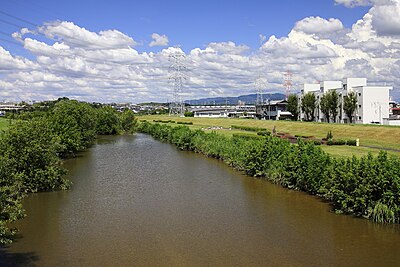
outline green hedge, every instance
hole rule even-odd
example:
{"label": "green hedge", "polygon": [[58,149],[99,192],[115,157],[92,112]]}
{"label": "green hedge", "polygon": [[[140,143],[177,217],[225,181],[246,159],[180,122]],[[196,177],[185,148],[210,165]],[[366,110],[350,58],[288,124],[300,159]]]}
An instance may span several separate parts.
{"label": "green hedge", "polygon": [[267,129],[265,128],[255,127],[247,126],[231,125],[231,128],[234,129],[242,130],[247,131],[259,132],[263,131],[267,131]]}
{"label": "green hedge", "polygon": [[193,131],[185,126],[173,127],[166,125],[141,123],[138,128],[139,132],[147,133],[158,139],[175,144],[179,149],[196,151],[211,157],[219,158],[238,169],[245,171],[248,175],[262,177],[287,187],[317,195],[331,202],[336,211],[365,217],[378,222],[388,222],[392,223],[399,222],[400,216],[400,159],[394,156],[390,157],[383,151],[376,158],[370,154],[361,158],[341,159],[334,158],[322,150],[312,142],[299,141],[298,145],[292,145],[286,140],[271,136],[254,138],[249,136],[237,135],[227,137],[214,132],[206,133],[200,130]]}

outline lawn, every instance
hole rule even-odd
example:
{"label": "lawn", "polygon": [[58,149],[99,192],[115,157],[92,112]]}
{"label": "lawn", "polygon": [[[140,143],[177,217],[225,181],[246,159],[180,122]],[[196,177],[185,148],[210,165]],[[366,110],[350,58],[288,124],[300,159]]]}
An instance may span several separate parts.
{"label": "lawn", "polygon": [[[158,120],[167,120],[172,119],[175,121],[193,122],[192,128],[205,128],[211,126],[220,126],[228,129],[232,125],[253,126],[266,128],[271,131],[275,125],[277,132],[285,132],[294,135],[301,135],[314,136],[318,138],[323,138],[327,136],[328,131],[332,131],[334,139],[359,139],[361,147],[339,146],[330,147],[326,146],[321,146],[325,151],[336,156],[348,156],[357,155],[355,156],[365,155],[369,152],[375,154],[379,153],[380,148],[396,149],[400,151],[400,127],[390,126],[368,125],[357,125],[339,124],[317,123],[303,122],[281,121],[258,120],[248,119],[207,118],[179,117],[170,117],[166,115],[150,115],[138,117],[140,120],[144,119],[149,121]],[[219,133],[229,135],[237,131],[220,130]],[[394,152],[388,151],[388,153],[400,156],[400,152]],[[377,148],[368,148],[362,146],[369,146]]]}

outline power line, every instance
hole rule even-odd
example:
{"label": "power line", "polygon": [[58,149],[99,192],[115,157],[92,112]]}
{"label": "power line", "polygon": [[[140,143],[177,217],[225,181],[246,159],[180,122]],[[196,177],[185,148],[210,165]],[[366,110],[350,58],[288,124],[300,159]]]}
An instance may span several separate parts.
{"label": "power line", "polygon": [[0,13],[7,16],[19,21],[26,23],[33,26],[37,27],[38,25],[29,21],[18,17],[5,12],[0,10]]}
{"label": "power line", "polygon": [[0,40],[6,42],[16,45],[23,46],[21,44],[14,41],[9,40],[1,38],[0,39]]}
{"label": "power line", "polygon": [[9,25],[19,28],[23,28],[25,27],[11,22],[9,22],[0,18],[0,22],[2,22]]}

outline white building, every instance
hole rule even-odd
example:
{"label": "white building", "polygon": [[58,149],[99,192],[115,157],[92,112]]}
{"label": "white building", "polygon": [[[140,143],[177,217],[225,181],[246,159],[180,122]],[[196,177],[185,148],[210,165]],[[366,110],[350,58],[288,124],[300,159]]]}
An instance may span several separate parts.
{"label": "white building", "polygon": [[[305,84],[299,98],[303,95],[310,92],[315,94],[317,101],[317,108],[315,112],[315,121],[321,122],[325,122],[327,121],[324,115],[321,111],[319,107],[320,100],[323,95],[331,90],[336,90],[339,97],[340,106],[338,112],[337,122],[343,123],[347,123],[350,121],[343,109],[343,101],[345,96],[350,92],[355,92],[357,97],[357,108],[353,117],[353,122],[361,124],[383,124],[389,117],[390,106],[389,105],[390,98],[389,97],[389,91],[393,89],[391,86],[375,86],[367,85],[367,78],[347,78],[340,81],[324,81],[319,84]],[[304,114],[301,113],[300,118],[304,120]]]}

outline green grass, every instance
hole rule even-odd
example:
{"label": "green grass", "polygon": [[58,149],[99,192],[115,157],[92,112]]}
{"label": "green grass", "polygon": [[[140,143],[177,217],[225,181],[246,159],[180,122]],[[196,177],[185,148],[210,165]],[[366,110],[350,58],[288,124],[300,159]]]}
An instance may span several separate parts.
{"label": "green grass", "polygon": [[4,118],[0,118],[0,130],[4,130],[8,128],[9,124],[9,120],[8,120]]}
{"label": "green grass", "polygon": [[[330,124],[326,123],[279,121],[244,119],[212,118],[172,117],[176,121],[193,122],[190,128],[196,129],[205,128],[211,126],[220,126],[228,129],[232,125],[239,125],[266,128],[271,131],[275,125],[277,132],[285,132],[294,135],[301,135],[314,136],[317,138],[323,138],[327,136],[328,131],[332,131],[334,139],[353,139],[360,138],[360,146],[373,146],[378,148],[355,147],[345,146],[321,146],[325,151],[335,156],[342,157],[348,157],[353,155],[360,156],[368,154],[369,151],[374,154],[378,154],[380,150],[379,148],[400,149],[400,142],[397,140],[400,135],[400,127],[389,126],[369,125]],[[151,122],[154,119],[160,119],[164,120],[172,118],[167,115],[150,115],[146,116],[142,116],[138,119],[145,119]],[[218,130],[217,132],[224,135],[230,135],[244,131],[236,130]],[[388,151],[389,154],[400,156],[400,152],[396,152]]]}

